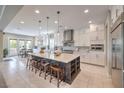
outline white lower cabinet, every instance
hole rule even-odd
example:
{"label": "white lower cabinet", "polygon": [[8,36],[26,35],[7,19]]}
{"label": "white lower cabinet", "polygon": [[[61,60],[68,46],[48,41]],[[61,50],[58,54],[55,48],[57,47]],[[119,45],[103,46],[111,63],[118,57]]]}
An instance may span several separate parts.
{"label": "white lower cabinet", "polygon": [[89,62],[92,64],[97,64],[96,55],[94,52],[90,52],[90,58]]}
{"label": "white lower cabinet", "polygon": [[79,53],[80,57],[80,61],[86,63],[88,63],[98,65],[104,66],[105,64],[105,56],[104,52],[100,52],[90,51],[92,52],[80,53],[82,52]]}
{"label": "white lower cabinet", "polygon": [[87,62],[85,63],[89,62],[89,53],[84,53],[80,54],[80,61],[83,62]]}
{"label": "white lower cabinet", "polygon": [[96,53],[97,64],[99,65],[103,65],[104,67],[105,63],[105,57],[104,53],[98,53],[97,55]]}
{"label": "white lower cabinet", "polygon": [[90,63],[98,65],[100,65],[104,66],[105,64],[105,56],[104,52],[91,51],[90,54]]}

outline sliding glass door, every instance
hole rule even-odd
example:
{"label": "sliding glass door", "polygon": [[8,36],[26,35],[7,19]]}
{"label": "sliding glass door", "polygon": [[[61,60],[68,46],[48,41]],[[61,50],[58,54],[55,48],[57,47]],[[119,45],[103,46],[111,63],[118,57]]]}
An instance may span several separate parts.
{"label": "sliding glass door", "polygon": [[32,49],[32,41],[28,40],[26,42],[26,49]]}
{"label": "sliding glass door", "polygon": [[17,55],[17,40],[15,39],[10,39],[9,42],[9,55],[12,56]]}
{"label": "sliding glass door", "polygon": [[23,49],[24,47],[25,49],[25,41],[23,40],[19,40],[19,50]]}
{"label": "sliding glass door", "polygon": [[16,39],[10,39],[9,42],[9,56],[15,56],[19,54],[22,49],[23,49],[27,50],[32,49],[33,45],[32,46],[32,41],[30,40]]}

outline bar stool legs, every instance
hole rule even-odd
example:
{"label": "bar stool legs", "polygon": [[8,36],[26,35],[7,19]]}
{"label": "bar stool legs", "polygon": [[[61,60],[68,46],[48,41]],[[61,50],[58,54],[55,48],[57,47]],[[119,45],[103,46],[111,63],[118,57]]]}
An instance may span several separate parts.
{"label": "bar stool legs", "polygon": [[[50,84],[52,80],[53,73],[56,73],[57,79],[57,87],[59,88],[60,83],[63,79],[63,69],[59,68],[60,67],[55,67],[51,66],[50,69]],[[60,80],[61,80],[61,81],[60,82]]]}
{"label": "bar stool legs", "polygon": [[59,72],[57,72],[57,87],[59,87]]}
{"label": "bar stool legs", "polygon": [[52,69],[50,69],[50,82],[51,84],[52,76]]}
{"label": "bar stool legs", "polygon": [[46,79],[47,73],[47,72],[49,69],[49,63],[46,62],[44,63],[45,62],[41,63],[41,66],[39,76],[41,76],[41,73],[44,72],[44,79]]}

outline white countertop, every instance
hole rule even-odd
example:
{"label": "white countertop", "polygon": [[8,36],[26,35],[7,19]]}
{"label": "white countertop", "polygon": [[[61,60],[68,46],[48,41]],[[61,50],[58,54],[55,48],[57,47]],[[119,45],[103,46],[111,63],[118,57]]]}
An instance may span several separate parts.
{"label": "white countertop", "polygon": [[29,55],[32,55],[40,57],[49,59],[61,62],[65,63],[69,63],[70,62],[80,56],[77,54],[72,54],[62,53],[61,55],[57,56],[54,55],[54,53],[49,53],[45,52],[47,53],[29,53]]}

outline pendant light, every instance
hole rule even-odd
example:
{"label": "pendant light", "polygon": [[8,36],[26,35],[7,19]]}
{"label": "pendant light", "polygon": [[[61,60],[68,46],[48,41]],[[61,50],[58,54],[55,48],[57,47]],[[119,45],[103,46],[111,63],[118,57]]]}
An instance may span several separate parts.
{"label": "pendant light", "polygon": [[41,32],[40,34],[41,30],[41,22],[43,21],[39,20],[38,23],[39,21],[39,35],[41,35]]}
{"label": "pendant light", "polygon": [[59,21],[60,14],[60,11],[57,11],[58,19],[58,29],[57,33],[59,34],[59,27],[60,21],[59,23],[60,19]]}
{"label": "pendant light", "polygon": [[49,17],[45,17],[47,18],[47,39],[48,45],[47,46],[47,50],[49,50],[49,45],[50,43],[48,31],[48,28],[49,24],[48,26],[49,22]]}
{"label": "pendant light", "polygon": [[[39,30],[38,37],[38,46],[41,47],[41,45],[42,39],[40,30],[38,29]],[[41,20],[38,20],[39,26],[37,27],[41,27]]]}
{"label": "pendant light", "polygon": [[59,46],[59,40],[60,30],[59,26],[60,28],[60,18],[59,20],[60,15],[60,11],[57,11],[58,19],[58,29],[57,34],[58,40],[57,44],[58,43],[57,45]]}

